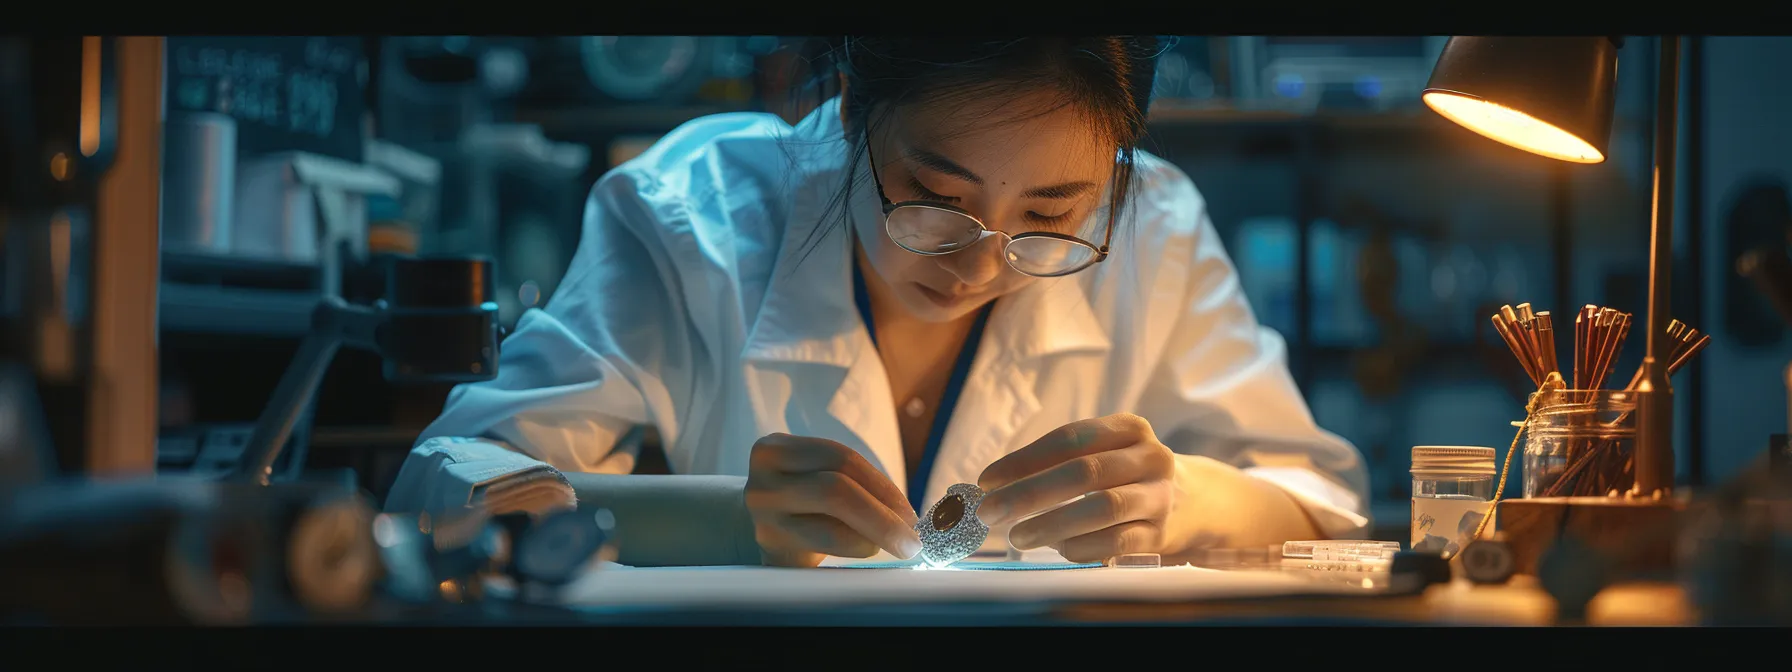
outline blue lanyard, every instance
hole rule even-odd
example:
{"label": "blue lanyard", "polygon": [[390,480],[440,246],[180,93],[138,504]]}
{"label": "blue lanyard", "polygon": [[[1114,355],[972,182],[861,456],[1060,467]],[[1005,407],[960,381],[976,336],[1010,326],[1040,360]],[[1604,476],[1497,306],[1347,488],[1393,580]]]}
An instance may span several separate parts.
{"label": "blue lanyard", "polygon": [[[908,497],[916,512],[924,512],[925,492],[942,439],[979,346],[986,322],[993,306],[992,302],[980,309],[961,349],[933,420],[919,465],[908,474]],[[877,340],[870,304],[869,296],[859,263],[852,263],[855,303],[875,349]]]}

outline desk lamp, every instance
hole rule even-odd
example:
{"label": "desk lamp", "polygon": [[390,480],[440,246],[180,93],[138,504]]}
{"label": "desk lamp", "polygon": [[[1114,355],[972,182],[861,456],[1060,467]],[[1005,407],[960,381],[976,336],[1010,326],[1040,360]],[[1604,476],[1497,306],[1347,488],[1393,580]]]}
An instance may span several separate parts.
{"label": "desk lamp", "polygon": [[[1436,113],[1474,132],[1527,152],[1571,163],[1592,164],[1604,162],[1611,133],[1617,60],[1622,37],[1500,37],[1452,36],[1439,57],[1421,100]],[[1537,499],[1512,501],[1514,508],[1532,509],[1566,528],[1647,525],[1659,512],[1672,510],[1671,494],[1674,471],[1672,397],[1668,376],[1669,283],[1672,264],[1672,223],[1678,102],[1679,36],[1660,38],[1653,184],[1652,215],[1644,374],[1635,390],[1638,397],[1634,485],[1627,497],[1548,501]],[[1569,522],[1570,508],[1580,520]]]}

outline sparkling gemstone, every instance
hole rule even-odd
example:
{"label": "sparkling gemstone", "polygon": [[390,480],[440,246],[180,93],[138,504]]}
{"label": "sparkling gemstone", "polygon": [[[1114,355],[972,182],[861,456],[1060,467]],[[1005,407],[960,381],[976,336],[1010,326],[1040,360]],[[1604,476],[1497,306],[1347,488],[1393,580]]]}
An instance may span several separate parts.
{"label": "sparkling gemstone", "polygon": [[935,530],[940,531],[950,530],[961,520],[964,512],[964,501],[962,497],[954,494],[944,498],[936,505],[932,517],[932,524]]}
{"label": "sparkling gemstone", "polygon": [[945,496],[931,507],[913,526],[923,545],[921,556],[926,563],[935,567],[945,567],[976,553],[987,537],[989,530],[975,515],[984,493],[977,485],[960,483],[949,487]]}

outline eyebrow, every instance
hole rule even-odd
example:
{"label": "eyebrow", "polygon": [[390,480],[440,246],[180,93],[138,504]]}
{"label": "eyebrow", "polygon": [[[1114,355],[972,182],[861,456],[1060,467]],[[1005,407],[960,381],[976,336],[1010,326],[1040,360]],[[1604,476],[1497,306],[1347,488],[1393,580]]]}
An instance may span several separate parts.
{"label": "eyebrow", "polygon": [[[923,166],[938,172],[981,186],[985,184],[983,179],[971,171],[943,156],[926,150],[910,148],[904,152],[908,158]],[[1064,199],[1074,197],[1094,189],[1096,185],[1088,181],[1076,181],[1051,186],[1029,189],[1021,195],[1026,198]]]}

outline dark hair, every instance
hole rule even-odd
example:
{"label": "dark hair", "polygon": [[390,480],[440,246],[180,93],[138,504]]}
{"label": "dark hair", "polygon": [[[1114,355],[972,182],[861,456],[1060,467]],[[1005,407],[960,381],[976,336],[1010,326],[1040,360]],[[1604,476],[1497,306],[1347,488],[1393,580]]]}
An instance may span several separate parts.
{"label": "dark hair", "polygon": [[[843,106],[848,132],[848,177],[821,216],[823,225],[834,218],[850,223],[851,192],[862,177],[855,172],[867,148],[867,131],[880,125],[892,114],[908,105],[997,100],[1046,89],[1061,94],[1055,104],[1030,111],[1035,115],[1046,115],[1068,106],[1076,108],[1118,150],[1111,183],[1109,213],[1117,222],[1138,180],[1133,166],[1136,147],[1144,136],[1157,56],[1172,43],[1154,36],[992,38],[984,37],[847,37],[808,52],[812,86],[824,98],[835,94],[841,77],[845,83]],[[810,236],[810,246],[829,229],[819,225]]]}

